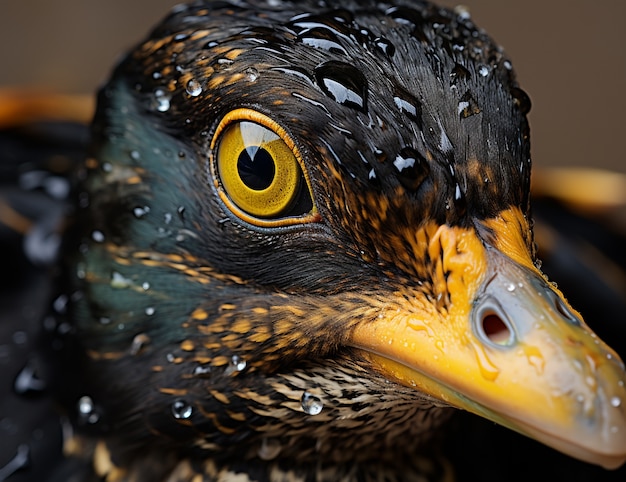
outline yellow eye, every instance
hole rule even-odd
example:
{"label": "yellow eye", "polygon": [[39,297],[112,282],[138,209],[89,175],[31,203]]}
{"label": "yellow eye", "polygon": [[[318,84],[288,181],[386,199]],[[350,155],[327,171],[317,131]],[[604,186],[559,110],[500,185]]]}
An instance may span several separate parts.
{"label": "yellow eye", "polygon": [[229,113],[220,123],[212,140],[211,149],[213,156],[212,168],[219,194],[224,203],[240,218],[254,225],[268,227],[315,221],[317,216],[307,177],[302,167],[299,153],[293,141],[277,123],[261,113],[248,109],[239,109]]}

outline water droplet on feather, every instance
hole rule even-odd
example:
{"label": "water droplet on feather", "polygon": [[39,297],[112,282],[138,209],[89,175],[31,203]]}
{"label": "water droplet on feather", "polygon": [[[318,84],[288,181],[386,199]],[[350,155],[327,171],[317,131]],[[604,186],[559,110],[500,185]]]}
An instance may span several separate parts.
{"label": "water droplet on feather", "polygon": [[418,123],[420,130],[422,127],[422,109],[421,105],[417,99],[407,100],[409,99],[405,98],[409,96],[394,96],[394,102],[398,109],[410,119]]}
{"label": "water droplet on feather", "polygon": [[471,94],[468,89],[463,96],[460,101],[458,105],[458,113],[460,118],[464,119],[480,113],[481,113],[481,110],[477,103]]}
{"label": "water droplet on feather", "polygon": [[378,50],[390,58],[394,55],[396,50],[395,46],[392,42],[387,39],[383,37],[378,37],[374,40],[374,44]]}
{"label": "water droplet on feather", "polygon": [[100,417],[96,410],[95,405],[91,397],[87,396],[83,396],[78,400],[77,404],[78,416],[81,421],[86,422],[90,424],[94,424],[98,421]]}
{"label": "water droplet on feather", "polygon": [[39,377],[36,363],[34,359],[30,359],[17,376],[14,382],[14,391],[19,395],[29,395],[38,394],[44,391],[46,387],[46,383]]}
{"label": "water droplet on feather", "polygon": [[411,148],[404,148],[399,153],[393,163],[397,171],[396,175],[401,184],[407,189],[413,191],[417,189],[428,175],[430,171],[430,167],[427,160],[418,152]]}
{"label": "water droplet on feather", "polygon": [[208,365],[199,365],[195,367],[191,375],[201,378],[208,376],[212,371],[212,367],[211,366],[207,364]]}
{"label": "water droplet on feather", "polygon": [[317,415],[321,412],[323,408],[323,404],[322,400],[318,397],[308,392],[304,392],[301,398],[301,405],[304,412],[309,415]]}
{"label": "water droplet on feather", "polygon": [[118,272],[114,271],[111,276],[110,286],[115,289],[124,289],[129,287],[133,285],[132,280],[123,276],[123,275]]}
{"label": "water droplet on feather", "polygon": [[192,415],[193,411],[193,407],[183,400],[176,400],[171,406],[171,410],[174,418],[179,419],[189,419]]}
{"label": "water droplet on feather", "polygon": [[237,374],[245,369],[248,363],[242,358],[237,355],[233,355],[230,360],[225,370],[225,374],[228,376],[229,375]]}
{"label": "water droplet on feather", "polygon": [[145,206],[141,207],[134,207],[133,212],[134,216],[138,219],[140,219],[144,217],[150,212],[150,208],[148,206]]}
{"label": "water droplet on feather", "polygon": [[157,111],[162,112],[167,112],[170,108],[170,99],[171,99],[170,95],[166,93],[167,92],[160,88],[154,91],[153,106]]}
{"label": "water droplet on feather", "polygon": [[259,77],[259,71],[255,68],[251,67],[247,69],[246,68],[245,74],[246,72],[246,79],[250,82],[255,82]]}
{"label": "water droplet on feather", "polygon": [[135,336],[132,341],[131,346],[129,351],[131,355],[135,356],[141,353],[144,349],[151,341],[149,336],[144,333],[142,333]]}
{"label": "water droplet on feather", "polygon": [[202,92],[202,87],[199,82],[194,79],[190,79],[187,83],[186,87],[186,91],[190,96],[195,97],[199,96]]}
{"label": "water droplet on feather", "polygon": [[340,104],[365,112],[367,111],[367,81],[363,73],[355,67],[347,63],[336,61],[329,61],[322,64],[315,69],[315,75],[317,83],[325,94]]}
{"label": "water droplet on feather", "polygon": [[94,230],[91,235],[91,236],[94,242],[101,243],[105,241],[105,237],[103,233],[102,232],[98,230]]}

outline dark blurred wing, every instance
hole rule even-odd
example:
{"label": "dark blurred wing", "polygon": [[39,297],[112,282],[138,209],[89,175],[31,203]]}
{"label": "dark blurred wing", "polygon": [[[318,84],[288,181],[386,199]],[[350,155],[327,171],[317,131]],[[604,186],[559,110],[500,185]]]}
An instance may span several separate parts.
{"label": "dark blurred wing", "polygon": [[[62,423],[53,406],[49,365],[41,349],[42,328],[54,290],[52,279],[62,231],[68,210],[69,174],[77,162],[84,157],[88,129],[85,123],[63,122],[59,120],[41,121],[55,116],[51,109],[15,109],[14,98],[0,93],[0,199],[0,479],[13,481],[72,480],[69,475],[81,472],[62,458]],[[47,102],[48,108],[55,105],[57,100]],[[62,108],[56,113],[66,115]],[[48,322],[48,328],[57,329]]]}

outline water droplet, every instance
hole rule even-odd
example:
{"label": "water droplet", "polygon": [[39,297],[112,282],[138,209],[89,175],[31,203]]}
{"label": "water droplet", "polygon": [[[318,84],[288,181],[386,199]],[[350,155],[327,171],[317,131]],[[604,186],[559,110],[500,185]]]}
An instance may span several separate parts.
{"label": "water droplet", "polygon": [[17,376],[14,382],[14,390],[19,395],[29,395],[40,394],[46,387],[46,383],[39,377],[38,373],[37,364],[35,360],[31,358]]}
{"label": "water droplet", "polygon": [[490,71],[489,67],[485,66],[486,65],[482,65],[478,68],[478,72],[480,76],[485,77],[489,75]]}
{"label": "water droplet", "polygon": [[318,397],[310,393],[305,391],[301,398],[301,405],[304,412],[309,415],[317,415],[321,412],[323,408],[323,404],[322,400]]}
{"label": "water droplet", "polygon": [[306,28],[299,36],[299,40],[305,45],[323,50],[340,54],[347,55],[346,51],[340,43],[338,37],[332,30],[325,27]]}
{"label": "water droplet", "polygon": [[416,26],[424,23],[424,19],[420,12],[412,8],[402,6],[400,7],[392,7],[386,10],[384,13],[394,19],[397,23],[412,26]]}
{"label": "water droplet", "polygon": [[[440,123],[439,125],[440,129],[439,150],[446,154],[450,154],[453,150],[453,146],[444,128]],[[452,163],[449,163],[449,166],[451,166],[451,170],[453,171]],[[454,171],[451,176],[453,177],[455,176]]]}
{"label": "water droplet", "polygon": [[130,157],[131,159],[136,161],[140,160],[141,156],[138,150],[132,150],[130,153]]}
{"label": "water droplet", "polygon": [[145,206],[141,207],[136,207],[133,209],[133,213],[136,218],[140,219],[144,217],[150,212],[150,208],[148,206]]}
{"label": "water droplet", "polygon": [[418,123],[419,128],[422,129],[422,109],[421,105],[419,101],[408,94],[404,94],[403,96],[394,96],[394,102],[398,109],[410,119]]}
{"label": "water droplet", "polygon": [[382,163],[386,161],[387,157],[387,154],[382,150],[378,148],[375,148],[373,151],[375,156],[378,161],[378,162]]}
{"label": "water droplet", "polygon": [[511,292],[515,291],[516,288],[514,284],[513,283],[509,283],[506,288],[507,290],[507,291]]}
{"label": "water droplet", "polygon": [[63,177],[52,175],[49,171],[41,170],[30,170],[20,175],[18,181],[21,188],[27,190],[43,189],[47,194],[56,199],[64,199],[68,197],[71,187],[69,181]]}
{"label": "water droplet", "polygon": [[395,46],[392,42],[387,39],[383,37],[378,37],[374,39],[374,44],[378,50],[390,58],[395,54]]}
{"label": "water droplet", "polygon": [[459,184],[457,182],[455,185],[455,190],[454,201],[458,203],[460,201],[463,199],[464,195]]}
{"label": "water droplet", "polygon": [[71,330],[72,329],[72,325],[71,324],[67,322],[63,322],[58,325],[57,329],[57,333],[60,335],[64,335],[68,334]]}
{"label": "water droplet", "polygon": [[176,42],[182,42],[188,39],[191,36],[187,33],[182,33],[175,35],[173,39]]}
{"label": "water droplet", "polygon": [[104,242],[105,241],[105,237],[103,233],[102,232],[98,230],[94,230],[91,235],[92,238],[95,242],[100,243]]}
{"label": "water droplet", "polygon": [[355,67],[347,63],[336,61],[329,61],[322,64],[315,69],[315,75],[317,83],[325,94],[340,104],[349,107],[357,109],[363,112],[367,112],[367,81],[363,73]]}
{"label": "water droplet", "polygon": [[341,23],[345,24],[349,24],[354,21],[354,17],[353,13],[349,10],[343,8],[339,8],[332,12],[333,19]]}
{"label": "water droplet", "polygon": [[621,400],[619,397],[615,396],[611,398],[611,405],[616,408],[620,407],[621,405]]}
{"label": "water droplet", "polygon": [[149,282],[146,282],[142,283],[142,288],[144,291],[148,291],[150,288],[150,284]]}
{"label": "water droplet", "polygon": [[151,316],[155,314],[155,308],[153,307],[147,307],[145,310],[145,314],[149,316]]}
{"label": "water droplet", "polygon": [[118,272],[113,271],[111,277],[110,286],[115,289],[124,289],[129,287],[133,285],[132,280],[123,276],[123,275]]}
{"label": "water droplet", "polygon": [[460,80],[468,80],[471,76],[470,71],[462,65],[458,63],[456,63],[450,74],[450,82],[452,87],[456,87]]}
{"label": "water droplet", "polygon": [[493,381],[497,378],[499,374],[499,370],[491,361],[488,357],[482,345],[470,340],[470,344],[474,350],[476,358],[477,363],[482,376],[489,381]]}
{"label": "water droplet", "polygon": [[200,378],[205,377],[211,373],[212,372],[212,368],[210,365],[206,364],[207,365],[199,365],[194,368],[193,373],[192,371],[193,376],[200,377]]}
{"label": "water droplet", "polygon": [[545,365],[545,360],[542,353],[540,349],[532,345],[528,345],[524,343],[520,343],[521,348],[522,352],[526,357],[530,365],[533,366],[539,375],[543,373]]}
{"label": "water droplet", "polygon": [[170,224],[172,220],[172,214],[170,213],[165,213],[164,216],[164,220],[165,224]]}
{"label": "water droplet", "polygon": [[78,410],[80,414],[86,415],[92,412],[94,408],[92,399],[88,396],[84,396],[79,399],[78,404]]}
{"label": "water droplet", "polygon": [[427,160],[418,152],[411,148],[403,148],[395,159],[393,163],[398,172],[397,173],[398,181],[408,190],[413,191],[417,189],[428,175],[430,171],[430,167]]}
{"label": "water droplet", "polygon": [[91,397],[87,396],[83,396],[78,400],[77,407],[78,411],[79,419],[90,424],[94,424],[98,421],[100,417],[96,410],[95,405]]}
{"label": "water droplet", "polygon": [[107,325],[111,323],[111,318],[107,317],[100,317],[98,320],[99,323],[103,325]]}
{"label": "water droplet", "polygon": [[230,360],[228,366],[226,367],[225,374],[230,375],[237,374],[245,369],[248,363],[241,357],[237,355],[233,355]]}
{"label": "water droplet", "polygon": [[154,91],[153,107],[160,112],[167,112],[170,108],[170,102],[171,96],[164,90],[159,88]]}
{"label": "water droplet", "polygon": [[267,461],[275,459],[280,453],[282,449],[282,446],[279,440],[272,438],[263,438],[259,449],[257,453],[260,459]]}
{"label": "water droplet", "polygon": [[129,351],[131,355],[135,356],[141,353],[144,349],[151,341],[148,335],[142,333],[135,336],[132,341]]}
{"label": "water droplet", "polygon": [[246,79],[250,82],[255,82],[259,77],[259,71],[255,68],[251,67],[247,69],[246,69],[245,73],[246,75]]}
{"label": "water droplet", "polygon": [[176,419],[189,419],[193,413],[193,409],[191,405],[189,405],[186,401],[179,399],[174,402],[171,406],[171,410],[173,415]]}
{"label": "water droplet", "polygon": [[458,111],[459,117],[463,119],[481,113],[481,110],[477,103],[471,94],[468,89],[463,96],[460,101],[458,105]]}
{"label": "water droplet", "polygon": [[85,279],[87,273],[86,270],[86,266],[84,262],[78,262],[76,266],[76,275],[78,279]]}
{"label": "water droplet", "polygon": [[186,87],[186,91],[190,96],[195,97],[199,96],[202,92],[202,87],[199,82],[194,79],[190,79],[187,83]]}
{"label": "water droplet", "polygon": [[67,311],[67,306],[69,299],[67,295],[65,294],[61,294],[53,301],[52,306],[53,309],[56,313],[61,314],[65,314]]}
{"label": "water droplet", "polygon": [[62,238],[58,232],[59,217],[53,215],[43,219],[37,220],[31,228],[26,234],[24,240],[24,253],[30,261],[37,265],[49,265],[54,263],[57,258],[62,241]]}

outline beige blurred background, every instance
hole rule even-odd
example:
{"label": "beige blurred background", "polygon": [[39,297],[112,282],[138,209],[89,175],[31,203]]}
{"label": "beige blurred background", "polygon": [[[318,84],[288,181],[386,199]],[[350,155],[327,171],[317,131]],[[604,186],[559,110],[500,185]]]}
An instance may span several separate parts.
{"label": "beige blurred background", "polygon": [[[464,0],[475,22],[489,32],[505,49],[513,60],[521,84],[533,101],[531,117],[534,165],[604,166],[626,173],[626,157],[624,151],[626,132],[626,2],[615,0],[585,1],[581,0]],[[146,35],[151,26],[164,16],[176,0],[56,0],[0,0],[0,85],[43,86],[67,92],[93,92],[104,79],[118,56]],[[443,5],[454,6],[459,2],[442,0]]]}

